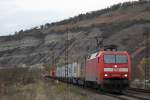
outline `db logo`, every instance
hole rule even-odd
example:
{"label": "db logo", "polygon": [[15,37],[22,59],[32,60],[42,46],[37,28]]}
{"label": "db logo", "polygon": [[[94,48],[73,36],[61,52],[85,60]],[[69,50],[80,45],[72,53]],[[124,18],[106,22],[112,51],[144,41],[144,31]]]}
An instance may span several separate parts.
{"label": "db logo", "polygon": [[118,72],[119,70],[119,68],[113,68],[114,73],[115,72]]}

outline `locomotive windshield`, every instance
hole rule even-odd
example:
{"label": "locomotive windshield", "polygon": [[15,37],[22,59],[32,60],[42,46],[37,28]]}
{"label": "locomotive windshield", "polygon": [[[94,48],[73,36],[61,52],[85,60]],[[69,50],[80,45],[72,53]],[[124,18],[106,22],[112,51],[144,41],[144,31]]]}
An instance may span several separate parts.
{"label": "locomotive windshield", "polygon": [[127,63],[128,61],[128,57],[125,55],[104,55],[104,62],[107,63]]}

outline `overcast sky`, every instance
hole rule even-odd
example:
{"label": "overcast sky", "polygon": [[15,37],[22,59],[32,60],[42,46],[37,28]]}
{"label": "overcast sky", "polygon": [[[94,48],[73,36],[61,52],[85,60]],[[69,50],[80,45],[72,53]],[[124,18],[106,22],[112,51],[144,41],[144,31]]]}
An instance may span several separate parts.
{"label": "overcast sky", "polygon": [[127,1],[136,1],[134,0],[0,0],[0,36],[12,34],[16,31],[23,29],[23,30],[33,28],[31,27],[43,25],[46,23],[49,23],[62,20],[67,18],[72,17],[79,14],[84,13],[91,11],[99,10],[100,9],[105,8],[114,4],[121,3]]}

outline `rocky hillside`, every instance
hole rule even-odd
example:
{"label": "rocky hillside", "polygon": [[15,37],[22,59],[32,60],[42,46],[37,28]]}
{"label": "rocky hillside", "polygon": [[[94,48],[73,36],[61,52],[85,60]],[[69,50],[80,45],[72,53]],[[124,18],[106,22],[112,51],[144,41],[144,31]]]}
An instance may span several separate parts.
{"label": "rocky hillside", "polygon": [[[144,50],[139,53],[136,52],[143,47],[144,40],[142,35],[145,27],[150,29],[150,1],[143,1],[143,0],[139,2],[129,2],[112,6],[108,8],[97,11],[90,12],[85,14],[81,14],[72,18],[67,19],[60,22],[42,25],[40,27],[36,27],[32,29],[26,30],[22,30],[18,32],[11,36],[4,36],[0,37],[0,67],[16,67],[14,66],[21,67],[35,65],[39,64],[40,65],[45,63],[49,64],[53,63],[52,62],[53,55],[57,63],[63,63],[65,54],[65,42],[68,32],[69,46],[69,62],[75,61],[96,50],[96,42],[95,37],[101,35],[105,36],[104,44],[114,44],[118,45],[118,50],[127,50],[133,57],[133,63],[134,75],[138,75],[139,71],[138,65],[140,60],[143,58],[144,54],[143,52]],[[138,76],[133,76],[136,77]]]}

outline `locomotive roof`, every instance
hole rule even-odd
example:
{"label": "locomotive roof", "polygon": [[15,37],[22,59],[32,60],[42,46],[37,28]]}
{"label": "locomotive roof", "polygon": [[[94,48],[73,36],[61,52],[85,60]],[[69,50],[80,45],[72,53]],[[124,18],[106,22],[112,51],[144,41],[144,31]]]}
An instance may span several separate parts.
{"label": "locomotive roof", "polygon": [[125,51],[100,51],[98,52],[93,53],[87,58],[89,59],[93,59],[101,55],[102,53],[107,54],[127,54],[127,52]]}

